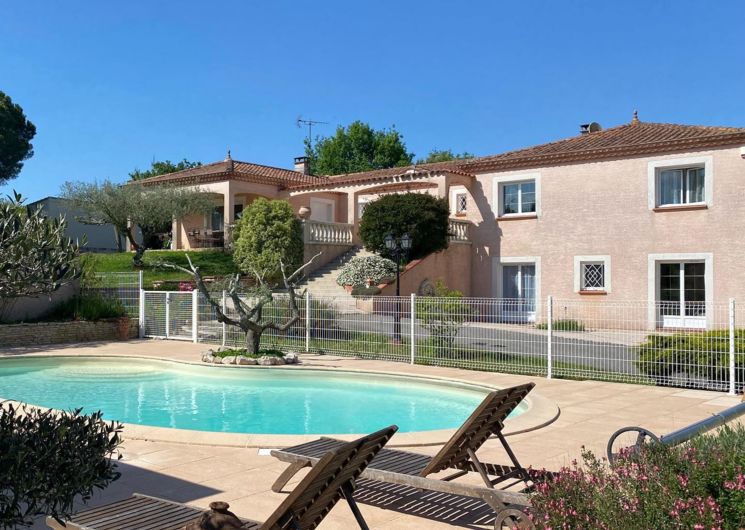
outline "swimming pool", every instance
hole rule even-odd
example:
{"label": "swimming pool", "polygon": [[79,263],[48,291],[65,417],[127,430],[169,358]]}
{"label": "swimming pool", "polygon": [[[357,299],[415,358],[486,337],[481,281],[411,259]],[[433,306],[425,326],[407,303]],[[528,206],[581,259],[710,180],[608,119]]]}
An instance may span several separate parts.
{"label": "swimming pool", "polygon": [[[0,397],[46,407],[67,410],[83,406],[84,412],[102,411],[105,418],[140,425],[219,432],[269,434],[346,434],[370,432],[391,424],[398,424],[400,432],[424,431],[459,427],[488,392],[477,386],[458,385],[427,379],[324,370],[268,368],[237,368],[193,365],[135,358],[61,357],[0,359]],[[523,404],[512,415],[518,415],[525,411],[527,405]]]}

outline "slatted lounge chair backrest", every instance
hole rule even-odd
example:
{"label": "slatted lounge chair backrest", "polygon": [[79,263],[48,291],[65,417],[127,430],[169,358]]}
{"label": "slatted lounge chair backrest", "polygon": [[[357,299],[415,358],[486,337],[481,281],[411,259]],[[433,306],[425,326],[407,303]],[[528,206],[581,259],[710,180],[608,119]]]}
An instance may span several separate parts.
{"label": "slatted lounge chair backrest", "polygon": [[534,387],[534,382],[491,392],[423,470],[419,475],[424,476],[449,468],[455,468],[469,460],[468,448],[475,452],[486,442],[489,437],[500,432],[503,428],[504,422],[509,415]]}
{"label": "slatted lounge chair backrest", "polygon": [[354,488],[354,482],[397,430],[397,426],[394,425],[356,440],[327,453],[315,464],[304,478],[270,517],[261,525],[261,530],[314,530],[342,496],[341,488],[347,488],[350,493]]}

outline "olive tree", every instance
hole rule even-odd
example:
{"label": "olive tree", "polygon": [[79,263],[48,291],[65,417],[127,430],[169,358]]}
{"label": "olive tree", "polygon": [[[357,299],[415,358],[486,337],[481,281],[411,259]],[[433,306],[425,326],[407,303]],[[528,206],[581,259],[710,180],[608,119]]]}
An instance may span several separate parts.
{"label": "olive tree", "polygon": [[49,219],[43,213],[41,207],[34,208],[23,206],[23,199],[20,194],[15,193],[8,200],[0,201],[0,320],[6,314],[16,297],[47,295],[78,278],[81,272],[76,259],[79,254],[79,242],[75,242],[65,235],[66,223],[64,217]]}
{"label": "olive tree", "polygon": [[133,262],[136,267],[143,267],[142,258],[146,249],[145,245],[135,237],[136,226],[157,226],[169,222],[173,219],[196,213],[206,213],[215,208],[211,196],[195,187],[185,186],[145,186],[138,182],[133,182],[123,185],[106,180],[100,183],[68,182],[63,185],[62,192],[63,197],[72,201],[75,206],[86,214],[78,220],[87,224],[112,224],[119,234],[125,235],[134,251]]}
{"label": "olive tree", "polygon": [[[259,353],[262,334],[269,329],[284,333],[300,320],[300,311],[297,300],[305,295],[305,292],[297,293],[296,288],[305,270],[320,253],[288,275],[284,261],[280,257],[278,264],[282,280],[281,285],[273,285],[266,282],[264,274],[255,269],[250,273],[256,283],[255,287],[246,291],[241,290],[240,273],[230,277],[226,292],[232,303],[236,316],[228,316],[223,309],[221,302],[204,282],[198,267],[193,264],[190,257],[186,254],[189,268],[170,263],[161,263],[161,265],[187,273],[192,277],[199,291],[215,311],[218,322],[240,328],[245,334],[245,346],[248,353],[255,355]],[[264,310],[269,308],[275,299],[273,293],[278,290],[287,294],[287,305],[281,309],[285,320],[279,324],[275,319],[265,318]]]}
{"label": "olive tree", "polygon": [[95,489],[102,489],[120,476],[116,463],[120,456],[117,449],[121,441],[121,425],[114,422],[104,422],[100,412],[82,416],[80,409],[69,412],[47,410],[10,404],[0,404],[0,528],[9,529],[31,526],[36,515],[50,515],[59,521],[72,515],[75,500],[88,501]]}

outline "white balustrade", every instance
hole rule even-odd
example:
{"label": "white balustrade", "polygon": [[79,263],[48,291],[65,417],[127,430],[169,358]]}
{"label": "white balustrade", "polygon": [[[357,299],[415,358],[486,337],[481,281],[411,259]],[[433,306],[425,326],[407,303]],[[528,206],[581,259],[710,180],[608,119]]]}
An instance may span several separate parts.
{"label": "white balustrade", "polygon": [[351,245],[353,240],[353,225],[346,223],[334,223],[315,221],[304,221],[305,243],[327,244]]}
{"label": "white balustrade", "polygon": [[470,242],[470,238],[469,231],[471,223],[468,221],[455,220],[451,219],[449,222],[449,229],[450,237],[449,235],[450,242],[461,242],[463,243]]}

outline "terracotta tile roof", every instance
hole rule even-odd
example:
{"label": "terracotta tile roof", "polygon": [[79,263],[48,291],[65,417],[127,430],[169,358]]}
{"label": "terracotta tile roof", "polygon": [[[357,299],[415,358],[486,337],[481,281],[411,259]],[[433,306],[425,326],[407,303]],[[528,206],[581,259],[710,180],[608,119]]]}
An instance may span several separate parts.
{"label": "terracotta tile roof", "polygon": [[405,166],[362,172],[337,175],[325,177],[326,181],[309,185],[307,184],[296,184],[289,187],[294,190],[313,189],[321,187],[331,187],[345,185],[351,185],[378,181],[405,176],[424,177],[437,173],[444,172],[448,172],[470,177],[475,176],[459,167],[463,164],[462,160],[451,161]]}
{"label": "terracotta tile roof", "polygon": [[641,122],[636,117],[630,123],[553,142],[500,154],[470,159],[399,167],[331,176],[311,176],[296,171],[229,159],[174,173],[150,178],[141,182],[146,185],[161,183],[208,182],[224,180],[228,178],[275,185],[297,191],[322,189],[402,178],[424,178],[438,173],[445,172],[472,177],[478,172],[537,167],[650,154],[672,152],[740,144],[745,144],[745,128],[682,125]]}
{"label": "terracotta tile roof", "polygon": [[562,140],[491,156],[477,158],[462,163],[460,168],[469,172],[545,166],[568,163],[656,153],[682,151],[691,149],[732,145],[745,143],[745,128],[698,126],[641,122],[636,118],[630,123],[600,131],[588,133]]}
{"label": "terracotta tile roof", "polygon": [[284,188],[293,185],[302,185],[327,182],[328,178],[308,175],[292,170],[228,159],[172,173],[149,178],[140,182],[145,185],[164,184],[162,183],[175,184],[187,182],[202,183],[224,180],[228,178],[266,184],[273,184]]}

